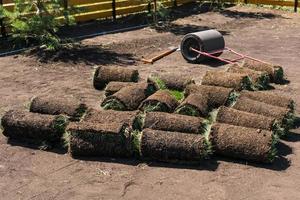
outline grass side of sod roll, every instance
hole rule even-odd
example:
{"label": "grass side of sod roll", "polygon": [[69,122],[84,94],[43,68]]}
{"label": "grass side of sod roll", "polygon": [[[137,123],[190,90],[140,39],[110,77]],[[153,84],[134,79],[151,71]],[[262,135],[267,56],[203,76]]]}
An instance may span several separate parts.
{"label": "grass side of sod roll", "polygon": [[141,140],[140,151],[143,158],[169,162],[186,161],[200,161],[201,159],[209,157],[210,144],[203,135],[198,134],[194,134],[175,132],[148,129],[144,129],[142,133]]}
{"label": "grass side of sod roll", "polygon": [[246,97],[254,100],[259,101],[276,106],[287,108],[294,112],[295,108],[295,104],[294,100],[290,97],[288,97],[281,95],[276,94],[268,92],[260,91],[241,91],[241,94],[240,92],[241,97]]}
{"label": "grass side of sod roll", "polygon": [[69,116],[70,120],[73,121],[79,121],[84,114],[87,108],[87,105],[78,100],[74,98],[68,97],[58,97],[54,96],[50,97],[43,96],[40,96],[33,98],[30,104],[30,112],[45,114],[54,115],[59,115],[61,114]]}
{"label": "grass side of sod roll", "polygon": [[180,104],[176,110],[176,113],[184,115],[195,116],[199,116],[203,117],[207,116],[207,115],[209,111],[208,100],[208,95],[191,94]]}
{"label": "grass side of sod roll", "polygon": [[92,156],[115,157],[128,157],[132,155],[131,136],[131,130],[128,124],[123,123],[119,123],[99,124],[87,122],[82,122],[78,123],[70,123],[67,128],[66,133],[64,137],[68,145],[69,153],[74,157],[82,156],[86,156],[90,157]]}
{"label": "grass side of sod roll", "polygon": [[275,146],[279,138],[270,131],[263,130],[232,125],[219,123],[215,123],[212,127],[211,131],[210,136],[214,150],[217,154],[229,157],[241,159],[249,161],[265,163],[271,163],[275,159],[277,150]]}
{"label": "grass side of sod roll", "polygon": [[60,143],[61,138],[65,130],[67,124],[67,120],[64,116],[58,115],[49,115],[37,113],[32,113],[27,111],[19,110],[10,110],[4,114],[1,120],[1,124],[3,129],[3,134],[7,137],[20,140],[24,139],[28,139],[38,144],[39,143],[47,142],[48,143]]}
{"label": "grass side of sod roll", "polygon": [[179,105],[178,104],[177,100],[173,97],[169,91],[165,90],[160,90],[150,96],[145,100],[142,103],[140,107],[141,110],[148,112],[156,111],[167,112],[174,112],[175,108]]}
{"label": "grass side of sod roll", "polygon": [[95,88],[96,89],[100,90],[104,89],[107,84],[112,81],[125,82],[138,82],[139,78],[139,74],[138,70],[131,69],[122,67],[112,66],[100,66],[95,70],[93,80],[93,84]]}
{"label": "grass side of sod roll", "polygon": [[136,84],[135,82],[118,82],[112,81],[114,82],[110,82],[106,85],[105,90],[105,96],[109,96],[112,95],[117,92],[121,89],[128,86],[132,86]]}
{"label": "grass side of sod roll", "polygon": [[[165,74],[159,74],[151,75],[148,77],[148,81],[157,82],[159,87],[160,86],[162,85],[159,82],[164,82],[162,83],[166,86],[165,87],[171,90],[183,91],[187,85],[195,83],[196,82],[192,79],[185,76],[180,76],[168,73],[163,73]],[[158,80],[160,81],[157,81]]]}
{"label": "grass side of sod roll", "polygon": [[251,79],[254,84],[255,88],[259,90],[265,90],[269,88],[270,78],[267,72],[261,71],[256,71],[248,68],[242,67],[237,64],[233,64],[228,67],[226,71],[229,72],[234,73],[247,74]]}
{"label": "grass side of sod roll", "polygon": [[277,121],[276,118],[272,117],[267,117],[262,115],[251,113],[246,112],[223,106],[219,108],[218,113],[216,119],[217,122],[221,123],[232,124],[230,125],[241,126],[250,128],[254,128],[261,129],[271,131],[281,137],[285,134],[284,130]]}
{"label": "grass side of sod roll", "polygon": [[150,112],[145,115],[144,123],[143,128],[150,128],[150,129],[167,131],[182,132],[187,133],[202,134],[206,131],[207,127],[208,121],[202,118],[183,115],[166,113],[160,112]]}
{"label": "grass side of sod roll", "polygon": [[191,84],[187,86],[184,92],[185,97],[187,97],[191,94],[206,95],[208,95],[209,100],[208,101],[210,107],[215,108],[222,106],[220,105],[225,105],[228,100],[232,101],[229,98],[234,91],[232,88],[228,88],[215,86]]}
{"label": "grass side of sod roll", "polygon": [[250,78],[246,74],[232,73],[221,71],[207,71],[202,80],[202,85],[221,86],[219,87],[233,88],[238,91],[243,90],[251,90],[255,89],[253,84]]}
{"label": "grass side of sod roll", "polygon": [[282,83],[284,80],[284,72],[282,67],[281,66],[264,63],[259,62],[250,60],[245,60],[242,65],[243,67],[258,71],[264,71],[268,73],[270,77],[271,82],[278,83]]}
{"label": "grass side of sod roll", "polygon": [[284,128],[289,129],[293,127],[294,125],[295,117],[293,113],[288,109],[281,107],[275,106],[258,101],[253,100],[246,97],[240,97],[237,101],[233,106],[233,108],[239,110],[247,112],[252,113],[263,115],[269,117],[274,117]]}
{"label": "grass side of sod roll", "polygon": [[90,108],[92,109],[88,109],[82,120],[82,122],[89,122],[99,124],[118,123],[124,123],[129,124],[129,126],[133,129],[141,129],[142,125],[142,122],[140,118],[140,114],[139,111],[125,111],[105,110],[100,110],[94,109]]}
{"label": "grass side of sod roll", "polygon": [[104,109],[123,110],[136,110],[142,102],[144,100],[149,96],[153,94],[155,91],[152,84],[146,83],[140,83],[135,85],[126,87],[123,88],[114,94],[105,98],[101,105]]}

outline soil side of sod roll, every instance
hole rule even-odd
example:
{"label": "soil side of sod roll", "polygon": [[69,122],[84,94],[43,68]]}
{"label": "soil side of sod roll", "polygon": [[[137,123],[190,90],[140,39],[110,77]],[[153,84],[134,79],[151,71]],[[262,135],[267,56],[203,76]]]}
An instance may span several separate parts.
{"label": "soil side of sod roll", "polygon": [[275,118],[267,117],[262,115],[250,113],[223,106],[221,108],[220,106],[217,116],[216,121],[220,123],[224,123],[233,125],[260,129],[267,130],[271,131],[274,124],[276,120]]}
{"label": "soil side of sod roll", "polygon": [[150,112],[145,115],[145,116],[143,128],[151,128],[149,129],[177,132],[191,133],[200,134],[204,133],[206,129],[207,123],[203,118],[198,117],[186,116],[187,115],[174,114],[159,112]]}
{"label": "soil side of sod roll", "polygon": [[131,69],[122,67],[112,66],[101,66],[97,68],[94,74],[93,82],[94,88],[100,90],[104,89],[107,84],[112,81],[125,82],[138,82],[139,76],[138,70]]}
{"label": "soil side of sod roll", "polygon": [[123,110],[136,110],[142,102],[144,100],[155,92],[155,89],[152,84],[146,83],[140,83],[135,85],[126,87],[123,88],[114,94],[105,98],[101,105],[104,109]]}
{"label": "soil side of sod roll", "polygon": [[268,88],[270,82],[270,78],[267,72],[260,71],[256,71],[248,68],[242,67],[236,64],[233,64],[228,67],[226,71],[232,73],[246,74],[250,77],[254,84],[257,89],[259,89],[263,90]]}
{"label": "soil side of sod roll", "polygon": [[40,96],[33,98],[30,105],[30,112],[39,113],[44,114],[57,115],[61,114],[69,116],[71,121],[79,121],[85,112],[87,108],[87,105],[78,100],[74,98],[66,97],[67,98],[59,97],[47,97]]}
{"label": "soil side of sod roll", "polygon": [[171,94],[168,90],[159,90],[150,96],[145,100],[144,100],[140,106],[140,110],[142,110],[148,112],[154,111],[169,112],[174,112],[174,111],[178,105],[178,103],[177,101]]}
{"label": "soil side of sod roll", "polygon": [[142,126],[142,122],[140,120],[139,111],[123,111],[107,110],[103,110],[89,109],[82,120],[84,122],[88,122],[100,124],[117,123],[124,123],[129,124],[132,129],[138,129],[140,130]]}
{"label": "soil side of sod roll", "polygon": [[142,158],[151,159],[162,161],[169,161],[173,162],[180,161],[199,161],[203,158],[206,158],[209,154],[210,144],[208,143],[203,135],[175,132],[169,132],[165,131],[148,129],[144,129],[142,133],[140,150]]}
{"label": "soil side of sod roll", "polygon": [[207,95],[191,94],[180,104],[176,110],[176,113],[185,115],[194,116],[199,116],[203,117],[207,116],[207,115],[209,111],[208,101],[208,97]]}
{"label": "soil side of sod roll", "polygon": [[10,138],[17,139],[28,139],[38,143],[42,142],[59,143],[64,132],[67,124],[67,120],[64,116],[56,115],[49,115],[37,113],[32,113],[27,111],[19,110],[10,110],[4,114],[1,120],[1,124],[3,129],[3,135]]}
{"label": "soil side of sod roll", "polygon": [[284,72],[282,67],[280,66],[264,63],[259,62],[250,60],[247,60],[243,62],[242,67],[243,67],[258,71],[263,71],[268,73],[270,77],[270,81],[276,83],[281,83],[284,79]]}
{"label": "soil side of sod roll", "polygon": [[[192,84],[196,83],[195,82],[194,80],[185,76],[170,74],[162,73],[164,74],[159,74],[151,75],[148,77],[148,81],[150,82],[157,83],[157,79],[158,79],[163,82],[165,86],[169,89],[174,90],[183,91],[187,85]],[[160,88],[160,84],[156,87]]]}
{"label": "soil side of sod roll", "polygon": [[184,93],[185,97],[189,96],[191,94],[208,95],[209,100],[208,101],[210,107],[215,108],[222,106],[220,105],[225,105],[230,98],[231,94],[234,90],[232,88],[228,88],[215,86],[201,85],[191,84],[187,86]]}
{"label": "soil side of sod roll", "polygon": [[73,157],[84,156],[92,157],[92,156],[115,157],[129,157],[131,154],[131,131],[128,125],[123,123],[96,124],[96,123],[85,122],[75,123],[69,123],[66,133],[68,135],[64,138],[68,138],[68,142],[69,152]]}
{"label": "soil side of sod roll", "polygon": [[291,110],[292,111],[294,111],[295,107],[295,103],[292,98],[281,95],[274,94],[269,92],[257,91],[241,91],[240,96],[241,97],[246,97],[254,100],[259,101],[276,106],[287,108]]}
{"label": "soil side of sod roll", "polygon": [[253,90],[253,86],[251,80],[246,74],[232,73],[221,71],[207,71],[202,80],[202,85],[220,86],[221,87],[232,88],[236,90],[241,90],[245,89],[248,90]]}
{"label": "soil side of sod roll", "polygon": [[270,131],[231,125],[219,123],[215,123],[212,127],[210,137],[214,150],[216,154],[222,155],[234,158],[242,159],[256,162],[269,163],[273,161],[276,155],[275,145],[277,141],[276,137]]}
{"label": "soil side of sod roll", "polygon": [[233,108],[239,110],[251,113],[254,113],[262,115],[269,117],[273,117],[280,121],[282,120],[289,114],[290,110],[282,107],[275,106],[258,101],[253,100],[246,97],[240,97],[237,101],[233,106]]}
{"label": "soil side of sod roll", "polygon": [[114,82],[109,82],[105,88],[105,95],[108,96],[112,95],[117,92],[121,89],[125,87],[132,86],[138,83],[132,82],[118,82],[112,81]]}

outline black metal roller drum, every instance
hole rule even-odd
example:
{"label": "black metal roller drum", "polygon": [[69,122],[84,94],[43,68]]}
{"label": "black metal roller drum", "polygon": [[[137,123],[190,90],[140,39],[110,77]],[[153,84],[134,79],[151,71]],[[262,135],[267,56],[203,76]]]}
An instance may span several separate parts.
{"label": "black metal roller drum", "polygon": [[[183,57],[189,62],[194,63],[198,63],[202,61],[206,58],[208,57],[201,55],[200,55],[196,52],[192,51],[191,48],[193,48],[207,53],[211,53],[216,51],[223,50],[225,47],[225,41],[221,33],[216,30],[205,30],[207,31],[203,31],[192,33],[185,35],[181,42],[181,52]],[[213,54],[214,56],[218,56],[222,54],[222,51],[221,53]]]}

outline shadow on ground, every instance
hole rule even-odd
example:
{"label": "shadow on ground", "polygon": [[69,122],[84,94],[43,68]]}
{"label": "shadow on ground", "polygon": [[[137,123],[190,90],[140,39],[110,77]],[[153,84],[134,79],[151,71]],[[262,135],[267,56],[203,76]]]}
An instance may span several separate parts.
{"label": "shadow on ground", "polygon": [[99,65],[97,64],[106,65],[116,64],[119,65],[125,65],[134,64],[135,60],[132,54],[126,53],[118,53],[112,50],[106,49],[99,45],[95,46],[78,45],[70,48],[64,48],[58,51],[49,51],[38,49],[34,49],[27,54],[31,57],[36,57],[39,61],[44,63],[53,62],[60,62],[77,64],[78,63],[83,63],[87,65]]}

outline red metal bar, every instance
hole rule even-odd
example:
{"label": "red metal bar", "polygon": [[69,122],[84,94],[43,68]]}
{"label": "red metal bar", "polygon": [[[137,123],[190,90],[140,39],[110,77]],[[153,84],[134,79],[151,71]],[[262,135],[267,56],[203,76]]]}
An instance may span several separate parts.
{"label": "red metal bar", "polygon": [[234,63],[228,60],[224,59],[223,59],[219,57],[217,57],[209,53],[204,52],[197,50],[193,48],[190,48],[191,50],[195,52],[200,54],[201,55],[202,55],[212,58],[216,59],[229,64],[233,64]]}
{"label": "red metal bar", "polygon": [[226,48],[227,50],[239,56],[252,60],[256,61],[261,63],[270,64],[270,63],[257,59],[250,56],[244,55],[233,50],[228,48]]}

